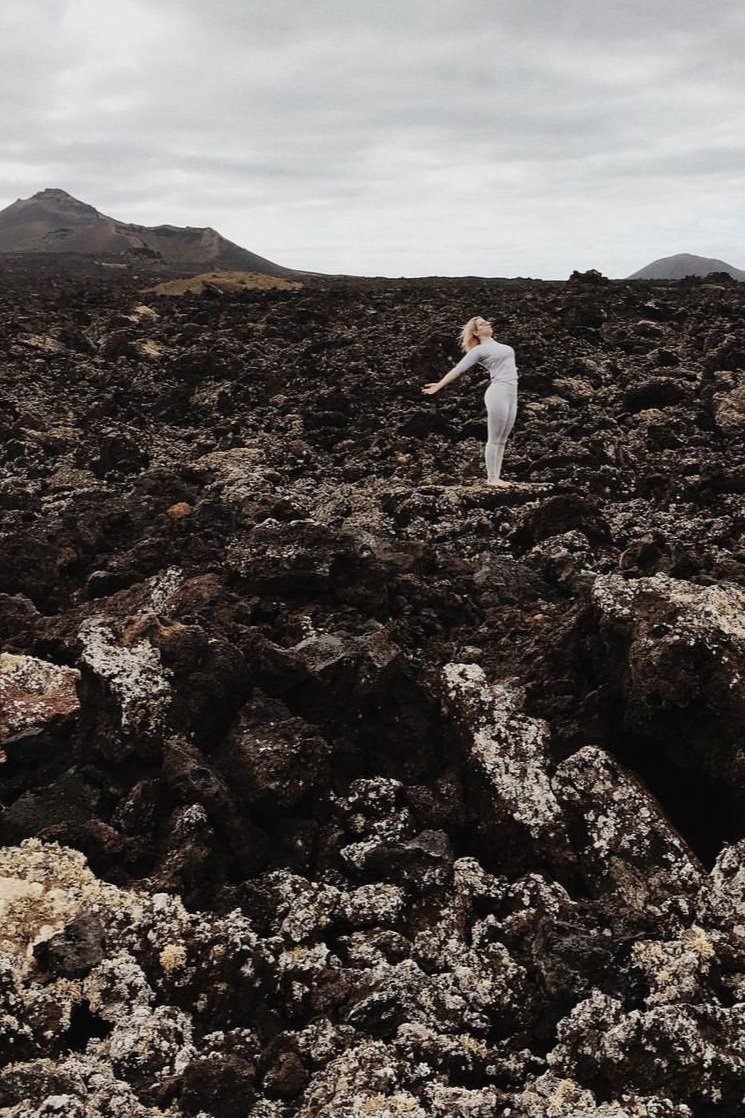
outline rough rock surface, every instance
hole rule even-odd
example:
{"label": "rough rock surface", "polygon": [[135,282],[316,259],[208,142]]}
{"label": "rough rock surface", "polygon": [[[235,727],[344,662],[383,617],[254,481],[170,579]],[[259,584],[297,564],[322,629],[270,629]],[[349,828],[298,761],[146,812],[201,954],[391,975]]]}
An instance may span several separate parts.
{"label": "rough rock surface", "polygon": [[35,657],[0,653],[0,742],[4,744],[38,736],[46,728],[51,728],[64,723],[80,709],[75,685],[80,673],[76,670],[48,663]]}
{"label": "rough rock surface", "polygon": [[[302,290],[217,290],[158,298],[145,274],[7,257],[1,262],[0,464],[0,1118],[395,1118],[736,1118],[745,1108],[745,470],[742,465],[745,288],[699,281],[611,283],[590,272],[560,284],[472,280],[372,281],[307,279]],[[456,360],[455,329],[473,313],[487,314],[520,358],[520,411],[504,466],[515,487],[497,492],[482,482],[484,422],[478,371],[432,399],[420,387]]]}

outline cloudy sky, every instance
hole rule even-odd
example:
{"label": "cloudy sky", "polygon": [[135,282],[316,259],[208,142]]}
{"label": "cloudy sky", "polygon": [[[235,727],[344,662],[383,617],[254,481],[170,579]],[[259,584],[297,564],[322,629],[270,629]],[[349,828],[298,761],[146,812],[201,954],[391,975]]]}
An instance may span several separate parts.
{"label": "cloudy sky", "polygon": [[283,265],[312,270],[373,275],[519,275],[564,279],[574,269],[598,268],[609,276],[625,276],[658,257],[684,251],[718,258],[745,269],[745,2],[737,0],[457,0],[68,0],[3,0],[0,9],[0,208],[46,187],[59,187],[120,220],[147,224],[212,225],[230,239]]}

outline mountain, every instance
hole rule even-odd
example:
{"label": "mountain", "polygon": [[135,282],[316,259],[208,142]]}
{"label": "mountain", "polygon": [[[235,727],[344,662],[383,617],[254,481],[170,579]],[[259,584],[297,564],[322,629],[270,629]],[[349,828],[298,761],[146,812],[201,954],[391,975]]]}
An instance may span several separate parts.
{"label": "mountain", "polygon": [[61,189],[45,189],[26,199],[20,199],[0,211],[0,253],[73,253],[90,257],[115,256],[124,261],[170,265],[182,268],[198,266],[202,271],[218,267],[285,276],[294,274],[292,269],[282,267],[227,240],[212,228],[182,227],[167,225],[152,227],[122,222],[101,213],[92,206],[77,199]]}
{"label": "mountain", "polygon": [[628,277],[630,279],[665,279],[672,280],[681,279],[687,276],[706,276],[713,272],[725,272],[738,280],[745,280],[745,271],[740,270],[718,259],[706,258],[696,255],[684,253],[658,259]]}

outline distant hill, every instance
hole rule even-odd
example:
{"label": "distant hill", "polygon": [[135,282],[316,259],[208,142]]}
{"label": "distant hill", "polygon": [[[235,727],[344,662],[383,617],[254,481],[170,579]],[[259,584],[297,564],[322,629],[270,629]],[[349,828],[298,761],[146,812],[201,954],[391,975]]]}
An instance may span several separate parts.
{"label": "distant hill", "polygon": [[745,271],[737,269],[721,260],[683,253],[656,260],[627,278],[632,279],[668,279],[672,280],[681,279],[687,276],[705,276],[713,272],[725,272],[738,280],[745,280]]}
{"label": "distant hill", "polygon": [[45,189],[26,199],[20,199],[0,211],[0,253],[71,253],[94,257],[115,257],[128,262],[162,264],[182,268],[199,267],[203,272],[215,268],[248,271],[280,276],[292,276],[295,270],[280,266],[227,240],[212,228],[184,227],[165,225],[150,227],[121,222],[104,214],[60,189]]}

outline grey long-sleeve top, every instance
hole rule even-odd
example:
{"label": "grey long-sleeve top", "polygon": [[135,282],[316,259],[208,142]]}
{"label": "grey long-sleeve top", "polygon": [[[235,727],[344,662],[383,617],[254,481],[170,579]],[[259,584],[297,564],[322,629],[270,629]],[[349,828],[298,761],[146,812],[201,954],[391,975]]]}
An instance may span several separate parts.
{"label": "grey long-sleeve top", "polygon": [[489,339],[471,348],[456,366],[450,371],[458,375],[479,362],[487,369],[492,383],[518,382],[518,374],[515,361],[515,353],[512,347],[498,342],[493,339]]}

